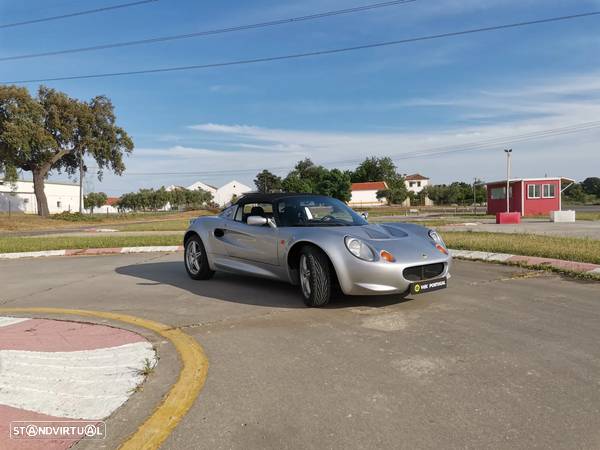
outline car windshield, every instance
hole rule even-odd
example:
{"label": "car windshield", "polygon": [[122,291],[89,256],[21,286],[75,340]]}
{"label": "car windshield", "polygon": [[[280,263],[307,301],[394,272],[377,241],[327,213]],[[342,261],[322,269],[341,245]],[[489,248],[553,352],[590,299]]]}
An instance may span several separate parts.
{"label": "car windshield", "polygon": [[278,215],[280,226],[287,227],[314,226],[355,226],[366,225],[367,223],[363,217],[355,212],[344,203],[339,200],[327,197],[305,196],[299,196],[297,197],[291,197],[280,200],[277,205]]}

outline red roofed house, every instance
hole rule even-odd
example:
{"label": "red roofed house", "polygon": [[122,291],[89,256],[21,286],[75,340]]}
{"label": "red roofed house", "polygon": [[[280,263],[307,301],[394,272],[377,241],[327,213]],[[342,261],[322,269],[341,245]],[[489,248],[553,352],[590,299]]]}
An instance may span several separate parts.
{"label": "red roofed house", "polygon": [[407,189],[412,192],[419,193],[423,188],[429,184],[429,178],[423,176],[417,173],[418,174],[406,175],[404,176]]}
{"label": "red roofed house", "polygon": [[98,208],[94,208],[94,214],[102,214],[100,213],[109,214],[115,214],[119,212],[117,208],[117,203],[119,199],[119,197],[108,197],[106,202],[103,206]]}
{"label": "red roofed house", "polygon": [[349,203],[350,206],[382,206],[386,204],[386,198],[377,199],[376,193],[378,191],[387,189],[387,184],[383,181],[379,181],[377,182],[372,182],[352,183],[351,188],[351,199]]}
{"label": "red roofed house", "polygon": [[[430,184],[430,179],[417,173],[417,174],[408,175],[404,175],[405,185],[408,191],[418,195],[424,188]],[[423,200],[422,198],[424,206],[429,206],[433,205],[433,201],[426,196]]]}

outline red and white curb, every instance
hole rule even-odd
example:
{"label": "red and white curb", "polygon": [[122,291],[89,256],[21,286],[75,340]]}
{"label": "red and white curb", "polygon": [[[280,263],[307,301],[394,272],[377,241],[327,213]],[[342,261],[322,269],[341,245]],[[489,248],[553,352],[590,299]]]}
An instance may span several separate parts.
{"label": "red and white curb", "polygon": [[0,317],[0,448],[54,449],[66,449],[73,445],[74,440],[58,439],[11,439],[11,422],[20,421],[34,422],[39,421],[58,423],[71,420],[99,421],[109,416],[124,403],[144,379],[143,371],[147,366],[156,364],[156,356],[151,344],[141,336],[129,331],[108,326],[56,320]]}
{"label": "red and white curb", "polygon": [[32,258],[56,256],[79,256],[92,255],[115,254],[141,253],[160,252],[175,252],[183,250],[183,246],[144,246],[142,247],[130,247],[108,248],[69,249],[28,252],[4,253],[0,253],[0,259],[9,259]]}
{"label": "red and white curb", "polygon": [[585,273],[600,276],[600,265],[588,263],[577,262],[548,258],[525,256],[501,253],[461,250],[454,250],[450,250],[452,256],[459,259],[475,260],[518,264],[521,263],[533,266],[549,266],[558,269]]}

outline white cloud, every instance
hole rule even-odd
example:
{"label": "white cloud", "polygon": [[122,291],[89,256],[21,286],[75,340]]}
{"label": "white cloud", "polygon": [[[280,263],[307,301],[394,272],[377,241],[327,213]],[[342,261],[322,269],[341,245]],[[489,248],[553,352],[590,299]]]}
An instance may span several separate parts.
{"label": "white cloud", "polygon": [[[310,157],[317,163],[330,167],[351,168],[359,161],[370,155],[389,155],[395,158],[400,171],[423,173],[433,178],[434,182],[445,182],[458,179],[470,180],[475,176],[485,179],[501,178],[504,173],[503,145],[510,145],[509,140],[469,151],[414,158],[409,156],[431,149],[466,149],[472,143],[543,131],[600,119],[600,77],[591,74],[547,80],[533,80],[528,86],[508,87],[445,98],[416,98],[402,101],[408,115],[412,108],[435,108],[452,106],[464,124],[416,131],[331,131],[261,127],[255,125],[206,123],[189,126],[197,133],[198,140],[214,144],[195,147],[175,145],[164,148],[137,148],[127,163],[128,173],[183,172],[203,172],[197,175],[134,176],[125,174],[122,178],[106,175],[112,194],[134,190],[141,186],[158,186],[162,184],[188,184],[199,179],[215,184],[224,183],[233,178],[250,185],[258,169],[271,168],[283,175],[300,159]],[[592,175],[600,165],[599,148],[600,128],[592,128],[577,134],[550,134],[542,139],[514,142],[514,176],[564,175],[578,179]]]}

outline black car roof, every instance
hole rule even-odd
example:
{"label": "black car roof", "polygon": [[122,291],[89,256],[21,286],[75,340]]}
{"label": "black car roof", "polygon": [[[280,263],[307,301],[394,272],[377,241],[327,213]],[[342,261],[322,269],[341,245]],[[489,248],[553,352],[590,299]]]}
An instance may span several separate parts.
{"label": "black car roof", "polygon": [[236,204],[255,203],[274,203],[281,199],[300,196],[305,197],[328,197],[323,195],[307,193],[264,193],[253,192],[244,194],[236,202]]}

